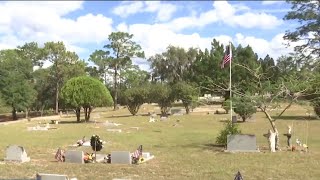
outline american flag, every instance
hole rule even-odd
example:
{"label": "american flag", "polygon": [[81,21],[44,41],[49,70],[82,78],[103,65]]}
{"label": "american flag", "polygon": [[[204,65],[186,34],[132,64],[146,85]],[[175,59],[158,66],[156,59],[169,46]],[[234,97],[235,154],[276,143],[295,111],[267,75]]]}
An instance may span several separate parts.
{"label": "american flag", "polygon": [[141,155],[142,157],[142,145],[140,145],[136,151],[132,154],[132,157],[138,159]]}
{"label": "american flag", "polygon": [[55,154],[55,159],[61,162],[64,162],[64,152],[60,147],[57,151],[56,156]]}
{"label": "american flag", "polygon": [[229,63],[231,61],[232,57],[232,53],[230,45],[229,44],[226,48],[225,55],[224,53],[223,61],[221,65],[221,68],[224,68],[225,64]]}

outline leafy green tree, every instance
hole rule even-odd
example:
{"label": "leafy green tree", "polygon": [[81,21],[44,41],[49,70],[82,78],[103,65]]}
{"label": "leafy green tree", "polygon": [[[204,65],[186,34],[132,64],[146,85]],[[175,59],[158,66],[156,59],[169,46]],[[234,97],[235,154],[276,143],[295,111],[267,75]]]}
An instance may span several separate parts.
{"label": "leafy green tree", "polygon": [[314,1],[292,0],[287,0],[287,3],[291,4],[291,10],[285,15],[284,20],[290,21],[291,20],[298,20],[300,26],[293,30],[287,30],[283,38],[292,42],[299,42],[303,44],[295,46],[295,51],[310,60],[310,56],[312,55],[318,58],[320,57],[320,20],[319,16],[320,8],[320,1]]}
{"label": "leafy green tree", "polygon": [[59,95],[60,90],[63,85],[64,82],[72,77],[86,74],[85,73],[85,66],[84,62],[79,62],[79,57],[73,52],[67,51],[63,42],[49,42],[45,43],[43,51],[44,51],[44,60],[47,60],[53,64],[51,68],[50,68],[52,72],[52,76],[54,77],[55,87],[54,85],[55,95],[55,113],[58,113],[59,109]]}
{"label": "leafy green tree", "polygon": [[229,78],[229,72],[226,70],[221,68],[222,59],[224,54],[224,46],[215,39],[211,43],[211,49],[206,49],[203,51],[199,50],[199,52],[194,63],[192,63],[192,70],[189,78],[191,82],[197,83],[200,88],[201,95],[202,94],[215,92],[221,94],[223,90],[227,90],[228,86]]}
{"label": "leafy green tree", "polygon": [[150,66],[152,70],[152,81],[156,81],[160,80],[160,82],[161,82],[165,81],[166,77],[167,68],[164,56],[162,55],[164,54],[155,54],[155,55],[150,57],[148,60],[149,63],[150,61]]}
{"label": "leafy green tree", "polygon": [[226,112],[228,115],[230,108],[230,99],[226,100],[225,100],[222,105],[222,107]]}
{"label": "leafy green tree", "polygon": [[252,81],[253,77],[247,70],[241,67],[241,65],[245,65],[247,67],[251,69],[256,69],[259,65],[257,56],[249,45],[248,46],[244,48],[240,45],[235,49],[234,54],[233,62],[234,66],[232,70],[232,82],[233,89],[237,89],[243,93],[245,92],[249,92],[253,93],[254,91],[255,90],[251,88],[254,86]]}
{"label": "leafy green tree", "polygon": [[132,58],[136,57],[143,58],[144,58],[144,53],[141,48],[142,47],[132,40],[134,34],[130,34],[125,32],[112,32],[109,36],[108,38],[110,43],[104,46],[104,48],[106,48],[112,51],[114,56],[111,60],[109,66],[113,69],[114,77],[114,110],[118,109],[117,108],[118,88],[118,72],[123,68],[124,68],[132,63],[131,57]]}
{"label": "leafy green tree", "polygon": [[141,86],[137,87],[133,87],[128,89],[124,92],[125,102],[126,100],[126,105],[128,109],[132,115],[136,115],[139,109],[143,103],[147,102],[149,93],[149,88],[145,86]]}
{"label": "leafy green tree", "polygon": [[196,61],[196,57],[198,53],[197,49],[191,48],[186,51],[184,48],[172,46],[168,46],[167,51],[161,54],[157,54],[148,60],[151,64],[151,69],[152,67],[154,76],[158,76],[162,80],[160,81],[166,80],[169,82],[176,82],[184,80],[189,76],[190,71],[192,71],[191,64]]}
{"label": "leafy green tree", "polygon": [[86,76],[80,76],[72,78],[66,82],[61,91],[61,96],[65,102],[75,108],[76,110],[77,121],[80,122],[80,112],[81,106],[84,110],[85,116],[85,121],[89,121],[91,112],[94,107],[105,106],[111,106],[113,102],[110,93],[106,87],[98,80],[94,78]]}
{"label": "leafy green tree", "polygon": [[186,114],[189,114],[190,110],[190,107],[192,107],[192,103],[195,102],[197,98],[199,93],[198,92],[196,88],[189,84],[185,82],[181,81],[173,85],[173,93],[175,94],[175,98],[181,100],[186,110]]}
{"label": "leafy green tree", "polygon": [[28,42],[30,43],[26,43],[22,46],[18,46],[17,49],[18,52],[21,57],[26,60],[32,61],[33,66],[37,66],[42,67],[43,64],[44,54],[43,48],[40,48],[36,42]]}
{"label": "leafy green tree", "polygon": [[151,84],[150,88],[149,97],[149,102],[158,103],[158,104],[160,107],[161,112],[161,116],[167,116],[167,115],[169,111],[172,106],[173,101],[174,103],[175,96],[173,92],[171,87],[167,84],[161,84],[157,83],[155,84]]}
{"label": "leafy green tree", "polygon": [[110,57],[110,53],[109,51],[97,50],[90,55],[89,61],[93,62],[94,63],[98,66],[98,69],[93,69],[96,74],[95,76],[99,76],[99,77],[103,76],[104,82],[106,85],[107,83],[107,79],[108,71],[110,67],[109,68],[112,58]]}
{"label": "leafy green tree", "polygon": [[263,59],[260,58],[259,61],[261,68],[262,73],[264,74],[265,80],[269,80],[275,83],[278,80],[279,76],[279,70],[275,65],[274,59],[268,55]]}
{"label": "leafy green tree", "polygon": [[320,116],[320,98],[318,97],[319,98],[312,99],[312,102],[311,100],[314,110],[314,111],[319,118]]}
{"label": "leafy green tree", "polygon": [[34,71],[33,76],[35,87],[34,85],[36,92],[37,90],[37,99],[33,107],[37,109],[38,111],[40,110],[42,116],[44,109],[46,109],[50,107],[54,107],[55,99],[55,98],[51,95],[55,93],[54,88],[55,83],[54,82],[54,77],[53,79],[50,75],[50,68],[43,69],[41,68]]}
{"label": "leafy green tree", "polygon": [[121,72],[121,77],[122,85],[126,87],[124,88],[127,88],[139,86],[145,84],[148,80],[149,76],[148,72],[140,69],[139,66],[135,65],[133,65],[125,69]]}
{"label": "leafy green tree", "polygon": [[241,134],[241,130],[239,128],[238,124],[232,124],[232,122],[231,121],[227,121],[225,124],[224,129],[221,130],[218,137],[216,139],[216,143],[220,145],[227,145],[227,136],[230,135],[237,134]]}
{"label": "leafy green tree", "polygon": [[87,66],[85,69],[86,73],[90,76],[99,80],[102,82],[104,82],[106,81],[102,78],[101,77],[102,73],[103,74],[100,70],[100,69],[95,66]]}
{"label": "leafy green tree", "polygon": [[247,118],[248,118],[252,116],[252,114],[256,113],[256,107],[254,106],[255,104],[249,97],[245,96],[243,97],[235,97],[233,98],[234,108],[234,112],[236,113],[242,118],[243,122],[245,122]]}
{"label": "leafy green tree", "polygon": [[36,97],[36,92],[34,89],[32,81],[31,82],[33,66],[31,61],[27,59],[26,60],[21,57],[16,49],[10,50],[4,50],[0,51],[0,67],[1,65],[0,72],[0,91],[2,95],[3,100],[5,104],[12,107],[12,118],[16,121],[17,117],[16,111],[20,111],[23,110],[27,112],[30,107],[34,101]]}

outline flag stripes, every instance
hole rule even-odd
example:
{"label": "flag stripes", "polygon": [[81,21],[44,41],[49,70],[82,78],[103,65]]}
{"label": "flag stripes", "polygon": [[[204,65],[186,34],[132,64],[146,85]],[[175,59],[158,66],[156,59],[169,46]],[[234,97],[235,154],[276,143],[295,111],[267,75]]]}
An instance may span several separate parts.
{"label": "flag stripes", "polygon": [[132,154],[132,157],[138,159],[141,155],[142,157],[142,145],[140,145],[136,151]]}
{"label": "flag stripes", "polygon": [[229,44],[226,48],[225,55],[224,53],[223,61],[221,67],[222,68],[224,68],[225,64],[229,63],[230,62],[232,58],[232,54],[230,45]]}

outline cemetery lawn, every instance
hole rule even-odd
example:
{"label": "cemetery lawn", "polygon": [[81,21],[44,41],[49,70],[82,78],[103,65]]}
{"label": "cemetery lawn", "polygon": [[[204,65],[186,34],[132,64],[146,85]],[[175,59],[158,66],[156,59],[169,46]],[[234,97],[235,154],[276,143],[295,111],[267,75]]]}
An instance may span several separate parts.
{"label": "cemetery lawn", "polygon": [[[248,134],[255,134],[257,138],[257,145],[261,148],[261,153],[227,153],[221,152],[222,148],[214,145],[216,137],[223,126],[223,120],[230,115],[208,115],[206,112],[180,116],[170,116],[166,122],[148,123],[149,116],[140,114],[146,114],[148,109],[153,110],[153,106],[149,105],[140,110],[138,116],[131,116],[126,108],[115,111],[108,109],[97,109],[91,116],[94,120],[95,114],[100,113],[99,122],[110,121],[123,124],[117,127],[122,129],[121,133],[107,132],[107,128],[101,123],[96,125],[101,128],[95,128],[95,123],[75,123],[76,117],[65,117],[59,118],[63,123],[54,126],[59,129],[44,131],[27,131],[27,127],[35,126],[39,122],[48,122],[54,117],[49,117],[45,120],[32,119],[31,122],[24,121],[0,126],[0,179],[34,179],[37,172],[44,173],[63,174],[83,180],[90,179],[97,179],[106,180],[115,178],[132,179],[164,179],[211,179],[220,180],[233,179],[239,169],[244,179],[270,180],[281,179],[299,180],[304,179],[319,179],[320,175],[320,121],[312,117],[308,122],[308,138],[309,152],[305,153],[284,151],[271,153],[267,150],[268,145],[267,139],[263,136],[271,126],[263,114],[259,112],[254,115],[255,122],[238,123],[242,132]],[[143,164],[137,165],[119,165],[98,163],[82,164],[59,163],[55,161],[54,156],[58,148],[69,149],[76,149],[67,146],[75,143],[84,136],[88,139],[94,134],[100,135],[101,139],[108,142],[100,153],[109,153],[113,151],[128,151],[133,152],[141,143],[144,151],[151,152],[155,158]],[[287,125],[293,124],[293,143],[297,137],[305,143],[306,135],[306,107],[293,106],[276,122],[279,130],[282,149],[286,149],[286,137],[282,135],[287,132]],[[30,162],[21,164],[4,162],[6,146],[14,144],[20,145],[24,147],[31,158]],[[78,147],[77,149],[92,153],[91,147]],[[174,126],[176,120],[180,120],[179,126]],[[141,127],[138,131],[129,127]],[[272,111],[273,116],[280,111]]]}

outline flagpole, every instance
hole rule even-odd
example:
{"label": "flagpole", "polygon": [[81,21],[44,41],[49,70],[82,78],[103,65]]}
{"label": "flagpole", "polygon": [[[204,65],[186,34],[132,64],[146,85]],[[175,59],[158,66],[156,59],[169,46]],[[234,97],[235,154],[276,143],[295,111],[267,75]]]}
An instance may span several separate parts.
{"label": "flagpole", "polygon": [[229,73],[229,91],[230,95],[229,93],[230,99],[230,119],[232,122],[232,85],[231,87],[232,81],[232,63],[231,65],[232,61],[232,54],[231,43],[229,40],[229,47],[230,61],[229,66],[230,64]]}

